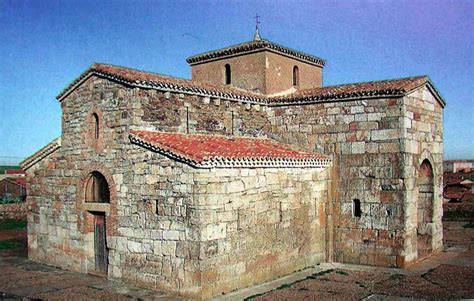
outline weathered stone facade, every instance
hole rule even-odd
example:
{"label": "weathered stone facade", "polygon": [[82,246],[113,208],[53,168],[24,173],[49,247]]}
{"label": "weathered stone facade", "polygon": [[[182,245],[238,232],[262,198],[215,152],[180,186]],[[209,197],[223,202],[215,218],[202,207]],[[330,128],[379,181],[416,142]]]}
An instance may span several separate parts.
{"label": "weathered stone facade", "polygon": [[[441,217],[442,137],[442,108],[444,104],[430,82],[422,78],[408,79],[402,85],[417,83],[411,91],[387,89],[373,97],[367,89],[358,97],[332,98],[314,101],[318,90],[311,90],[311,100],[289,102],[261,95],[248,94],[192,82],[185,82],[119,67],[95,66],[85,73],[58,97],[62,110],[62,136],[60,141],[45,148],[24,163],[28,181],[28,231],[29,255],[31,259],[86,273],[97,273],[145,287],[171,291],[190,297],[206,298],[265,281],[326,261],[400,267],[441,249],[442,235]],[[241,165],[200,167],[181,159],[184,151],[168,144],[157,150],[145,141],[142,146],[131,142],[130,133],[135,130],[212,135],[223,137],[254,137],[258,140],[264,137],[311,152],[317,151],[331,156],[333,165],[328,167],[329,159],[318,165],[304,158],[273,157],[278,150],[264,158],[256,152],[249,157],[234,159]],[[102,242],[105,250],[105,269],[98,270],[98,247]],[[97,240],[98,226],[105,222],[103,242]],[[94,187],[101,181],[107,184],[98,193]],[[92,181],[96,173],[102,180]]]}

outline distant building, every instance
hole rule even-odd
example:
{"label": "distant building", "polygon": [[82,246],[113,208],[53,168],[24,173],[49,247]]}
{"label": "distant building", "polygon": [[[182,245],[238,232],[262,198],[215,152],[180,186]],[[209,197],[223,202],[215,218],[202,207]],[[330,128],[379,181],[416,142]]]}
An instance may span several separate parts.
{"label": "distant building", "polygon": [[18,178],[12,177],[8,177],[10,178],[4,178],[0,180],[0,198],[18,198],[23,201],[26,199],[26,180],[24,177]]}
{"label": "distant building", "polygon": [[448,160],[443,162],[443,166],[444,172],[448,172],[455,173],[463,170],[468,171],[473,168],[473,161],[469,160]]}

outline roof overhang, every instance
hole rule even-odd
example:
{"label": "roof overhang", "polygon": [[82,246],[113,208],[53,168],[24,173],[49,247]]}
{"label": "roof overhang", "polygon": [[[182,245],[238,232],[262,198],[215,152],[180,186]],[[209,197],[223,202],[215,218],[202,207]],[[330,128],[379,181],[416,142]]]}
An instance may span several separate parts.
{"label": "roof overhang", "polygon": [[[297,149],[293,146],[284,144],[265,138],[231,137],[202,134],[191,134],[160,132],[137,130],[139,131],[130,131],[129,138],[132,143],[161,154],[172,159],[189,165],[195,168],[203,168],[207,169],[212,168],[325,168],[331,165],[331,159],[327,156],[312,152]],[[242,148],[242,153],[235,151]]]}
{"label": "roof overhang", "polygon": [[61,138],[57,138],[24,160],[20,163],[20,167],[24,170],[26,171],[27,170],[61,147]]}

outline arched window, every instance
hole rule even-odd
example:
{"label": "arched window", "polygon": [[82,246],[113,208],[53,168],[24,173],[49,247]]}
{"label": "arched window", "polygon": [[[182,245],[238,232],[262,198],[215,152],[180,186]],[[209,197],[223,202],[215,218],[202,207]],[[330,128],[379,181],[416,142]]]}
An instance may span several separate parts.
{"label": "arched window", "polygon": [[353,202],[352,206],[353,212],[353,217],[361,217],[362,213],[361,207],[361,203],[359,199],[354,199]]}
{"label": "arched window", "polygon": [[225,83],[226,85],[230,85],[231,83],[231,68],[229,64],[226,64],[225,67]]}
{"label": "arched window", "polygon": [[94,138],[97,139],[99,139],[99,118],[97,114],[95,113],[93,113],[92,118],[92,122]]}
{"label": "arched window", "polygon": [[108,184],[105,178],[101,173],[95,171],[91,173],[86,185],[86,202],[99,203],[110,203],[110,193],[109,189]]}
{"label": "arched window", "polygon": [[293,86],[299,86],[299,70],[297,66],[294,66],[293,69]]}

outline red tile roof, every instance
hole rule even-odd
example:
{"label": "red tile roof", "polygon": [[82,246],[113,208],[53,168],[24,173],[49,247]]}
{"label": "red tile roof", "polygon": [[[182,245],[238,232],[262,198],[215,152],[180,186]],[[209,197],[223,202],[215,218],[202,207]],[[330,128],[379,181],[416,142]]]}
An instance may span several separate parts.
{"label": "red tile roof", "polygon": [[105,64],[101,64],[95,63],[62,91],[57,97],[58,100],[61,100],[79,84],[91,75],[98,75],[118,82],[137,87],[146,88],[152,88],[184,93],[192,93],[205,96],[226,98],[251,102],[260,102],[262,95],[249,92],[244,90],[226,86],[219,86],[170,76],[123,67]]}
{"label": "red tile roof", "polygon": [[7,169],[6,171],[5,169],[5,174],[25,174],[25,171],[21,169]]}
{"label": "red tile roof", "polygon": [[177,133],[146,131],[139,130],[130,132],[130,138],[132,142],[187,163],[195,167],[202,167],[206,168],[213,167],[319,167],[328,166],[331,162],[329,158],[321,154],[297,149],[293,146],[277,142],[264,138],[228,137],[214,135]]}
{"label": "red tile roof", "polygon": [[232,56],[243,53],[254,52],[257,50],[268,50],[296,58],[322,67],[326,64],[325,60],[315,56],[299,51],[286,47],[264,39],[254,40],[236,45],[208,52],[189,57],[186,61],[191,65],[226,57]]}
{"label": "red tile roof", "polygon": [[300,90],[295,93],[283,96],[270,96],[254,93],[228,86],[220,86],[142,71],[123,67],[104,64],[94,64],[63,90],[56,98],[60,101],[91,75],[100,76],[124,84],[140,88],[155,89],[202,96],[219,98],[256,104],[277,105],[287,105],[305,103],[332,101],[339,101],[357,99],[391,97],[400,97],[423,85],[428,83],[444,107],[445,102],[427,76],[421,76],[398,79],[339,85],[310,89]]}
{"label": "red tile roof", "polygon": [[280,103],[292,103],[301,101],[316,100],[332,100],[354,98],[362,98],[381,97],[390,95],[395,96],[402,96],[406,93],[411,91],[429,82],[428,76],[417,76],[415,77],[411,77],[398,79],[375,81],[356,83],[346,84],[331,86],[300,90],[287,96],[283,96],[273,97],[270,101]]}

